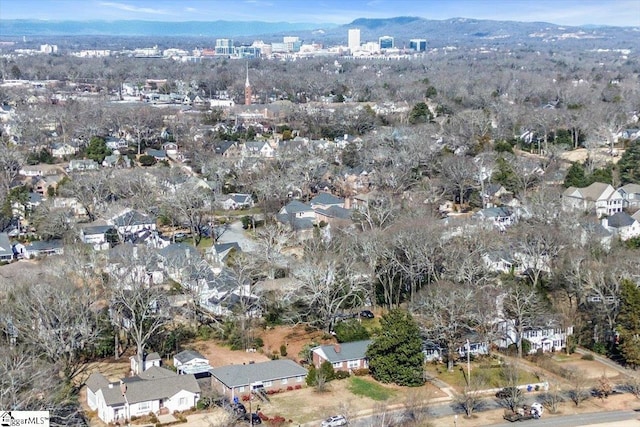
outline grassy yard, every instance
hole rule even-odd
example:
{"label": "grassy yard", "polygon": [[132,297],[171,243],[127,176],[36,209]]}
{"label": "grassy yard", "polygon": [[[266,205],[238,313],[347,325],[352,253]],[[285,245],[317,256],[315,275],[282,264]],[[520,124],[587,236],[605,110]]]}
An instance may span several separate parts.
{"label": "grassy yard", "polygon": [[374,382],[358,377],[350,377],[348,388],[354,395],[368,397],[373,400],[378,401],[386,401],[394,395],[394,391],[386,388],[383,386]]}
{"label": "grassy yard", "polygon": [[[446,383],[461,390],[467,385],[466,379],[467,373],[466,364],[455,365],[453,372],[448,371],[445,365],[437,365],[429,364],[426,369],[428,373],[435,376]],[[503,373],[503,368],[499,367],[484,367],[472,362],[471,367],[471,377],[482,378],[483,388],[500,388],[506,386],[507,382]],[[524,385],[539,382],[538,378],[531,373],[523,370],[518,370],[519,385]]]}

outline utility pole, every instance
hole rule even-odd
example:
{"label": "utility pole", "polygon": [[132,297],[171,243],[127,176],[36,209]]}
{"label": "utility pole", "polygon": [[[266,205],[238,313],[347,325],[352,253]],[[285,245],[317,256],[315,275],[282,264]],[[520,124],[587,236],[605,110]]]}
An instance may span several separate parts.
{"label": "utility pole", "polygon": [[468,338],[466,341],[467,365],[467,380],[469,387],[470,385],[470,343]]}
{"label": "utility pole", "polygon": [[250,426],[253,427],[253,422],[252,403],[252,397],[253,397],[251,384],[249,379],[248,378],[249,396],[249,416]]}

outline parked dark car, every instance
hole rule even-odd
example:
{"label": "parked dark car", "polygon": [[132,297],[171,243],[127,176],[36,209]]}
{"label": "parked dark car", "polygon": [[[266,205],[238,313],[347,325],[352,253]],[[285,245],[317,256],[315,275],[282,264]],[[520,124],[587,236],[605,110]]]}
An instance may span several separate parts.
{"label": "parked dark car", "polygon": [[364,310],[359,313],[360,317],[364,318],[368,318],[370,319],[375,317],[373,312],[372,312],[369,310]]}
{"label": "parked dark car", "polygon": [[515,387],[506,387],[499,391],[495,394],[496,398],[503,399],[512,398],[510,397],[515,397],[519,398],[522,394],[521,390]]}
{"label": "parked dark car", "polygon": [[256,414],[258,413],[246,413],[243,418],[245,421],[249,423],[254,425],[261,424],[262,422],[261,418]]}

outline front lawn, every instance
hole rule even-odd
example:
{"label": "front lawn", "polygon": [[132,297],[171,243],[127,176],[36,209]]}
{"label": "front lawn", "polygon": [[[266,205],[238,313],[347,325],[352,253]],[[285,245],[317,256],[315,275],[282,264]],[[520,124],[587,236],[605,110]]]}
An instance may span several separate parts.
{"label": "front lawn", "polygon": [[354,394],[358,396],[368,397],[373,400],[378,401],[384,401],[390,398],[394,395],[394,391],[386,388],[378,383],[358,377],[350,377],[349,382],[348,389]]}
{"label": "front lawn", "polygon": [[[466,364],[460,364],[455,366],[453,371],[448,371],[445,364],[440,364],[436,365],[428,364],[426,369],[428,373],[459,390],[463,390],[467,383],[467,369]],[[473,363],[471,365],[471,377],[481,378],[482,388],[486,389],[506,387],[507,383],[503,373],[503,368],[494,366],[488,367]],[[539,382],[538,378],[530,372],[519,369],[518,371],[519,385],[525,385]]]}

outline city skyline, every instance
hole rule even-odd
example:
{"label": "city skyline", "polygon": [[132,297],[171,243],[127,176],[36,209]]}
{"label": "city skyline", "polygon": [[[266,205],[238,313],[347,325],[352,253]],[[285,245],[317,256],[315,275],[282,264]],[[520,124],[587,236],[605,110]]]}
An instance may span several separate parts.
{"label": "city skyline", "polygon": [[483,19],[530,22],[535,21],[574,26],[589,25],[640,26],[640,0],[611,0],[604,2],[597,0],[482,0],[353,0],[347,1],[323,0],[313,3],[296,0],[245,0],[232,2],[215,0],[117,0],[113,1],[97,0],[61,0],[57,1],[39,0],[4,0],[0,20],[17,19],[55,20],[108,20],[187,21],[237,21],[298,22],[325,24],[347,24],[358,18],[387,18],[399,16],[417,16],[427,19],[439,20],[453,18]]}

